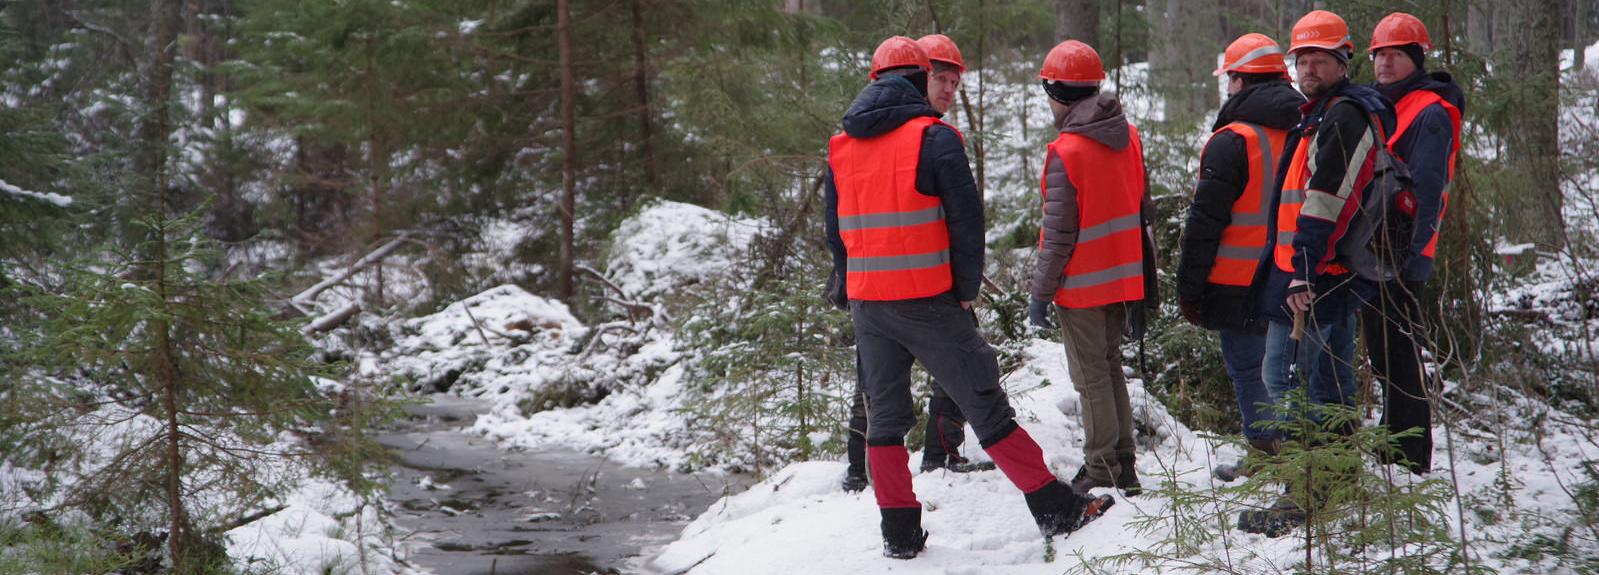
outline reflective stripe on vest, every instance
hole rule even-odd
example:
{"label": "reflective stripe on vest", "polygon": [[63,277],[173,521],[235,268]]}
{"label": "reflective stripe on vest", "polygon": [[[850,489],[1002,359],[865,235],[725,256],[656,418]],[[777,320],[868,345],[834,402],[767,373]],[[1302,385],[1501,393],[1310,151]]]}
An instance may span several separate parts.
{"label": "reflective stripe on vest", "polygon": [[[1291,273],[1295,271],[1294,258],[1295,254],[1293,244],[1297,230],[1297,223],[1306,195],[1306,190],[1313,168],[1309,151],[1315,141],[1313,136],[1299,138],[1284,179],[1276,219],[1276,232],[1273,258],[1278,269]],[[1346,274],[1349,270],[1337,263],[1329,263],[1323,273],[1337,275]]]}
{"label": "reflective stripe on vest", "polygon": [[1447,173],[1448,179],[1442,191],[1440,208],[1437,225],[1432,236],[1422,252],[1423,256],[1430,258],[1434,257],[1443,217],[1448,205],[1450,188],[1455,175],[1456,162],[1461,145],[1461,113],[1459,109],[1445,100],[1436,93],[1429,90],[1415,90],[1405,95],[1395,106],[1397,118],[1396,129],[1389,139],[1388,144],[1391,152],[1407,161],[1393,148],[1423,110],[1434,103],[1439,104],[1449,114],[1453,133],[1453,146],[1449,156]]}
{"label": "reflective stripe on vest", "polygon": [[1144,294],[1141,211],[1146,190],[1141,144],[1136,129],[1129,124],[1130,146],[1117,151],[1080,134],[1062,133],[1049,146],[1049,152],[1060,159],[1071,184],[1076,190],[1079,230],[1074,250],[1064,269],[1054,300],[1057,305],[1068,308],[1086,308],[1142,299]]}
{"label": "reflective stripe on vest", "polygon": [[950,290],[953,284],[950,270],[949,235],[940,199],[916,191],[915,180],[925,128],[942,122],[930,117],[918,117],[885,134],[869,138],[856,138],[840,133],[830,140],[829,159],[838,196],[838,222],[847,257],[846,287],[849,299],[868,301],[904,300],[934,296]]}
{"label": "reflective stripe on vest", "polygon": [[1270,129],[1252,123],[1234,122],[1214,132],[1232,132],[1242,138],[1245,144],[1249,172],[1247,181],[1240,195],[1231,207],[1231,222],[1223,231],[1215,260],[1207,280],[1211,284],[1237,286],[1247,286],[1251,284],[1262,253],[1267,243],[1267,231],[1272,201],[1272,190],[1276,181],[1276,161],[1284,146],[1287,134],[1285,130]]}

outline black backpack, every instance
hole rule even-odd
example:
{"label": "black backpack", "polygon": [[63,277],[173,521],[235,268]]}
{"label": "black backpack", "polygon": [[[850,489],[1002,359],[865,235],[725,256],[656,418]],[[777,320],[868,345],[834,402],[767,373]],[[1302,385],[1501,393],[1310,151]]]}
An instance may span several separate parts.
{"label": "black backpack", "polygon": [[1369,121],[1376,134],[1379,146],[1374,167],[1373,178],[1358,207],[1360,216],[1352,220],[1344,235],[1335,244],[1338,262],[1363,279],[1374,282],[1384,282],[1397,279],[1409,254],[1408,246],[1413,220],[1398,208],[1401,194],[1415,186],[1408,165],[1394,154],[1387,145],[1388,135],[1376,113],[1367,110]]}

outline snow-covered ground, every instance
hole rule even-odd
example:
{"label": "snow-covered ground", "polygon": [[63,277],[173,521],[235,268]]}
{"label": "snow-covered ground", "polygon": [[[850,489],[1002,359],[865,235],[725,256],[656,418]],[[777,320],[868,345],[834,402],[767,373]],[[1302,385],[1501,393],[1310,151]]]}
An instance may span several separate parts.
{"label": "snow-covered ground", "polygon": [[[923,525],[931,534],[928,551],[911,562],[882,558],[876,505],[871,493],[845,494],[838,485],[845,469],[842,462],[807,462],[792,465],[744,492],[712,505],[653,564],[664,573],[725,573],[986,573],[1055,574],[1084,566],[1084,562],[1142,550],[1155,550],[1169,535],[1170,501],[1150,492],[1132,499],[1116,494],[1119,502],[1106,516],[1064,539],[1056,539],[1052,563],[1018,492],[998,470],[964,475],[940,471],[916,474],[914,484],[924,509]],[[1515,545],[1529,543],[1535,535],[1556,536],[1575,511],[1566,490],[1585,480],[1581,463],[1599,456],[1599,449],[1582,427],[1560,424],[1561,413],[1525,400],[1508,413],[1542,413],[1552,420],[1539,438],[1530,430],[1506,430],[1507,458],[1497,452],[1492,420],[1466,422],[1452,431],[1437,427],[1438,479],[1450,481],[1448,449],[1454,448],[1453,477],[1458,478],[1474,560],[1499,572],[1543,572],[1545,566],[1535,561],[1508,557]],[[1061,344],[1036,339],[1026,350],[1026,366],[1008,376],[1007,385],[1022,424],[1045,450],[1046,460],[1058,476],[1069,477],[1082,462],[1078,394],[1071,388]],[[1172,417],[1134,381],[1129,384],[1139,431],[1138,468],[1147,488],[1173,479],[1192,492],[1226,500],[1208,471],[1216,464],[1236,460],[1238,448],[1197,435]],[[1303,557],[1302,540],[1292,537],[1273,539],[1232,530],[1206,546],[1188,551],[1195,557],[1225,558],[1239,573],[1270,573],[1288,570]],[[1493,507],[1506,498],[1544,504],[1524,515]],[[1447,521],[1452,533],[1459,533],[1456,500],[1449,501]],[[1183,570],[1185,557],[1177,556],[1152,571]],[[1211,505],[1206,512],[1232,515],[1247,507]],[[1508,493],[1500,482],[1502,470],[1516,479]],[[982,459],[981,453],[969,447],[967,455]],[[969,430],[967,446],[977,445]]]}

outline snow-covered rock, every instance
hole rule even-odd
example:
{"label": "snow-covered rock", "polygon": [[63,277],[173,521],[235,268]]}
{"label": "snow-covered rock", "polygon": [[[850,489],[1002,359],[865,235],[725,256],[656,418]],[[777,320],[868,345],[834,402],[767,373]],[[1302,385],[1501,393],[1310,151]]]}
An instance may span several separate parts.
{"label": "snow-covered rock", "polygon": [[752,240],[767,227],[762,220],[742,219],[696,205],[660,200],[624,221],[616,232],[607,266],[607,273],[615,283],[632,297],[651,300],[687,286],[711,281],[734,272],[740,259],[745,257]]}

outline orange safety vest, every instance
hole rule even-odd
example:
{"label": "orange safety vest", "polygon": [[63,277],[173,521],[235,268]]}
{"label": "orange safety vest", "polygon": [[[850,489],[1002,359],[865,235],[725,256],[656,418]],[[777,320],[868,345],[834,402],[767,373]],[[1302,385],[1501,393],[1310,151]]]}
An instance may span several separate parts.
{"label": "orange safety vest", "polygon": [[1249,170],[1248,179],[1242,193],[1231,207],[1231,223],[1224,229],[1214,263],[1207,280],[1211,284],[1235,286],[1248,286],[1252,283],[1261,255],[1265,248],[1276,172],[1276,160],[1283,150],[1287,135],[1287,130],[1273,129],[1250,123],[1233,122],[1216,131],[1213,135],[1228,131],[1236,134],[1244,140]]}
{"label": "orange safety vest", "polygon": [[[1415,90],[1405,95],[1396,105],[1397,126],[1387,143],[1391,151],[1405,132],[1424,109],[1435,103],[1441,105],[1449,114],[1453,131],[1453,148],[1449,156],[1447,175],[1451,183],[1455,175],[1456,161],[1461,145],[1461,111],[1431,90]],[[1449,198],[1449,187],[1447,183],[1442,192],[1439,220],[1439,224],[1421,255],[1431,258],[1435,255],[1438,233],[1442,228],[1442,216],[1447,209]]]}
{"label": "orange safety vest", "polygon": [[953,284],[949,261],[949,235],[940,198],[917,192],[915,183],[924,130],[934,124],[948,125],[931,117],[917,117],[888,133],[868,138],[857,138],[841,133],[830,139],[829,160],[838,197],[839,230],[847,255],[846,291],[851,300],[875,301],[904,300],[934,296],[950,290]]}
{"label": "orange safety vest", "polygon": [[[1308,135],[1299,139],[1285,176],[1279,200],[1279,206],[1276,216],[1277,220],[1274,256],[1275,263],[1280,270],[1291,273],[1295,271],[1293,241],[1297,231],[1297,222],[1306,194],[1306,190],[1311,174],[1309,167],[1309,149],[1314,141],[1314,135]],[[1347,268],[1337,263],[1329,263],[1324,273],[1334,275],[1349,274]]]}
{"label": "orange safety vest", "polygon": [[[1129,125],[1131,143],[1126,149],[1114,150],[1085,136],[1062,132],[1049,147],[1049,152],[1062,160],[1070,182],[1077,191],[1079,230],[1074,252],[1065,266],[1054,300],[1057,305],[1068,308],[1089,308],[1121,302],[1141,300],[1144,296],[1141,208],[1146,191],[1141,145],[1136,128]],[[1047,182],[1043,186],[1047,201]]]}

